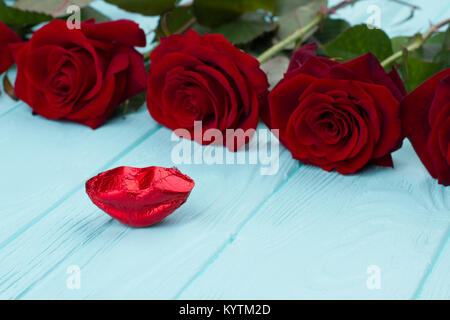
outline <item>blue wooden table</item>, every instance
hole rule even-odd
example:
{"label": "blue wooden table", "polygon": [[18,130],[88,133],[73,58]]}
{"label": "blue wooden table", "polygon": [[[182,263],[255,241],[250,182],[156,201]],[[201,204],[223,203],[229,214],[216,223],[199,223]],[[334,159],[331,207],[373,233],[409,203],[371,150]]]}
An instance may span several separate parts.
{"label": "blue wooden table", "polygon": [[[95,131],[80,125],[47,120],[33,115],[25,104],[11,101],[4,93],[0,98],[0,298],[45,299],[135,298],[156,299],[256,298],[273,299],[323,298],[450,299],[450,189],[439,185],[427,173],[408,142],[394,154],[395,169],[372,167],[358,175],[342,176],[294,161],[283,147],[280,151],[280,169],[275,176],[262,176],[258,165],[179,165],[180,169],[197,182],[187,203],[162,223],[146,229],[128,228],[111,219],[91,203],[84,191],[84,181],[103,170],[123,165],[142,167],[153,165],[172,167],[171,151],[176,143],[170,140],[171,131],[154,123],[145,108],[124,118],[117,118]],[[439,0],[412,1],[422,7],[409,22],[397,24],[409,15],[409,9],[394,2],[366,0],[338,14],[354,23],[366,22],[368,5],[376,3],[381,9],[381,27],[391,35],[411,35],[426,28],[430,22],[437,22],[450,16],[450,3]],[[100,2],[93,4],[114,18],[132,18],[148,31],[154,27],[154,19],[125,13]]]}

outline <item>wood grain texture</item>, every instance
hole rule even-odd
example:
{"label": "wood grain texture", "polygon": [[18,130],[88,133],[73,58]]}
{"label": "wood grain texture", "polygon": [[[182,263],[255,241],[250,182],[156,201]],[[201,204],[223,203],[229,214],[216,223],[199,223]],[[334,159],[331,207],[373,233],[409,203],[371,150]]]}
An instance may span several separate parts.
{"label": "wood grain texture", "polygon": [[[193,178],[196,185],[187,203],[174,214],[157,226],[144,229],[132,229],[119,224],[94,206],[82,190],[76,192],[58,207],[1,251],[0,264],[0,298],[173,298],[205,264],[224,243],[228,242],[238,228],[258,207],[299,165],[284,149],[281,154],[279,173],[272,176],[260,175],[260,165],[179,165],[180,170]],[[123,165],[142,167],[152,165],[172,167],[171,152],[176,142],[170,142],[171,131],[164,127],[111,167]],[[67,267],[73,264],[80,266],[83,279],[82,290],[69,291],[65,285]],[[247,155],[256,151],[250,150]]]}
{"label": "wood grain texture", "polygon": [[1,174],[0,189],[0,249],[5,246],[20,233],[26,230],[67,198],[71,194],[84,186],[84,181],[102,168],[148,136],[157,128],[157,124],[150,118],[144,107],[140,112],[128,115],[127,119],[117,118],[95,131],[87,127],[71,123],[46,120],[38,116],[33,116],[30,108],[22,104],[0,119],[0,148],[8,152],[3,152],[0,161],[0,170]]}
{"label": "wood grain texture", "polygon": [[[187,203],[160,224],[146,229],[132,229],[119,224],[94,206],[84,192],[84,181],[98,172],[121,165],[140,166],[158,165],[173,166],[170,154],[174,145],[170,131],[155,124],[145,109],[124,119],[118,118],[96,131],[74,124],[50,121],[31,116],[28,106],[13,103],[2,95],[0,99],[0,148],[5,151],[0,158],[0,287],[0,298],[46,299],[83,298],[333,298],[449,298],[450,260],[449,246],[450,210],[449,188],[445,189],[429,177],[408,143],[395,154],[396,169],[370,168],[359,175],[345,176],[298,164],[284,148],[280,149],[280,171],[274,176],[261,176],[259,165],[179,165],[180,169],[195,179],[196,186]],[[354,24],[364,22],[369,15],[366,10],[371,3],[382,7],[382,26],[390,35],[411,34],[450,15],[450,5],[439,1],[413,1],[423,8],[406,24],[396,25],[410,13],[407,8],[390,1],[370,1],[361,2],[339,13]],[[114,19],[129,18],[139,23],[151,38],[156,19],[128,13],[98,0],[94,6]],[[67,269],[71,264],[81,267],[81,290],[69,290],[66,285]],[[367,290],[368,265],[378,265],[381,271],[381,290]]]}
{"label": "wood grain texture", "polygon": [[[371,168],[358,175],[344,176],[334,173],[328,173],[310,166],[303,166],[278,193],[274,194],[242,231],[220,254],[220,259],[215,260],[195,282],[181,295],[182,299],[228,298],[247,299],[251,298],[268,299],[321,299],[338,298],[365,299],[369,298],[406,299],[413,297],[447,234],[447,230],[450,225],[450,190],[438,185],[435,180],[430,178],[416,158],[409,143],[405,143],[404,147],[394,155],[395,170],[384,168]],[[365,283],[369,276],[366,272],[370,265],[377,265],[381,271],[381,290],[369,290]],[[448,280],[448,274],[443,278]]]}
{"label": "wood grain texture", "polygon": [[415,298],[420,299],[435,299],[450,300],[450,228],[448,228],[446,237],[438,251],[431,266],[430,267],[426,275],[422,281],[421,285],[416,293]]}

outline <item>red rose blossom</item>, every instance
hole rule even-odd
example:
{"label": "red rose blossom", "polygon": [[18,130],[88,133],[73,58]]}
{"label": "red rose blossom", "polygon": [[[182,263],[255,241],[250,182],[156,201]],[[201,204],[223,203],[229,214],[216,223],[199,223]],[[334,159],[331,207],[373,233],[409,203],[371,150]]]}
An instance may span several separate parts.
{"label": "red rose blossom", "polygon": [[0,20],[0,74],[1,74],[10,68],[14,61],[9,48],[8,45],[13,43],[22,42],[21,38],[12,30],[8,27],[2,22]]}
{"label": "red rose blossom", "polygon": [[[173,130],[181,128],[187,129],[194,139],[194,121],[202,121],[202,133],[209,129],[218,129],[226,136],[226,129],[255,129],[258,122],[260,105],[264,103],[269,85],[265,74],[259,67],[259,62],[254,58],[231,45],[223,36],[210,34],[199,36],[195,31],[191,30],[184,35],[173,35],[167,38],[162,38],[159,46],[153,50],[150,56],[150,69],[147,101],[149,112],[155,120]],[[198,143],[207,144],[212,142],[203,140]],[[222,142],[229,147],[226,137]],[[237,145],[235,149],[241,147]]]}
{"label": "red rose blossom", "polygon": [[193,180],[188,177],[175,168],[150,167],[146,168],[119,167],[102,173],[86,182],[86,191],[92,201],[97,206],[111,216],[124,224],[135,227],[145,227],[159,222],[185,203],[189,195],[195,184]]}
{"label": "red rose blossom", "polygon": [[55,20],[36,31],[29,42],[13,46],[13,51],[18,70],[15,86],[15,92],[18,97],[30,105],[34,112],[50,119],[59,119],[71,121],[86,125],[94,129],[103,124],[119,103],[145,90],[146,84],[146,75],[142,57],[133,47],[138,46],[145,46],[146,41],[144,32],[136,23],[126,20],[121,20],[96,24],[93,20],[81,23],[81,29],[68,29],[65,21]]}
{"label": "red rose blossom", "polygon": [[403,101],[401,105],[401,110],[404,129],[407,137],[411,142],[416,152],[431,175],[435,178],[437,178],[439,183],[447,186],[450,185],[450,68],[438,73],[424,83],[409,94]]}
{"label": "red rose blossom", "polygon": [[280,140],[291,152],[294,158],[306,163],[318,166],[328,171],[335,170],[343,174],[355,173],[369,163],[385,166],[393,166],[391,153],[400,147],[403,137],[400,116],[400,101],[406,93],[405,89],[396,71],[387,74],[374,55],[370,53],[345,63],[340,63],[324,58],[315,57],[316,44],[302,46],[293,56],[288,71],[285,76],[269,95],[269,111],[262,117],[269,127],[280,130]]}

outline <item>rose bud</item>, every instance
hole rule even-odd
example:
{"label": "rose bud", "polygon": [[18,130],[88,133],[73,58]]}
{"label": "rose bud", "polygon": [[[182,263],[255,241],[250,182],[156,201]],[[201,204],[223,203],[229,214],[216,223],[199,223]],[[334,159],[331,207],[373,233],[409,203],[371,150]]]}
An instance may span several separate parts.
{"label": "rose bud", "polygon": [[0,22],[0,74],[1,74],[10,68],[14,61],[9,48],[8,45],[14,43],[21,42],[22,40],[15,32],[8,27],[2,22]]}
{"label": "rose bud", "polygon": [[401,111],[404,129],[406,136],[411,142],[416,152],[424,165],[432,176],[438,179],[439,183],[449,187],[450,183],[450,68],[438,73],[424,83],[409,94],[403,101],[401,105]]}
{"label": "rose bud", "polygon": [[96,24],[92,19],[81,24],[81,29],[68,29],[65,21],[54,20],[36,31],[29,42],[12,46],[14,58],[18,67],[18,72],[15,84],[15,92],[19,99],[25,102],[38,114],[49,119],[58,119],[76,122],[95,129],[104,123],[114,110],[118,104],[145,90],[146,86],[146,74],[142,56],[132,47],[137,46],[145,46],[146,41],[144,31],[134,22],[127,20],[121,20]]}
{"label": "rose bud", "polygon": [[289,70],[269,95],[269,108],[263,116],[264,121],[270,128],[279,129],[280,140],[291,152],[293,157],[305,163],[318,166],[328,171],[335,170],[342,174],[355,173],[369,163],[384,166],[393,166],[391,153],[400,147],[403,139],[400,115],[400,101],[407,93],[395,69],[389,75],[379,63],[376,57],[370,53],[344,63],[339,63],[328,59],[315,57],[316,44],[301,47],[293,56]]}
{"label": "rose bud", "polygon": [[195,184],[193,180],[188,177],[175,168],[152,167],[145,168],[120,167],[102,173],[88,180],[86,184],[86,191],[93,203],[112,217],[124,224],[134,227],[146,227],[154,224],[162,220],[169,215],[186,202],[189,195]]}
{"label": "rose bud", "polygon": [[194,136],[194,121],[202,121],[201,136],[207,129],[217,129],[224,137],[221,142],[232,150],[236,150],[250,139],[239,139],[236,146],[234,139],[227,138],[226,129],[241,130],[255,129],[258,123],[260,105],[265,103],[269,84],[265,74],[259,67],[259,62],[254,58],[231,45],[222,35],[208,34],[201,36],[195,31],[191,30],[184,35],[175,34],[167,38],[162,38],[159,46],[153,50],[150,56],[150,68],[148,84],[147,103],[149,112],[154,119],[163,125],[173,130],[180,129],[186,129],[189,133],[191,138],[202,144],[218,143],[214,139],[206,140],[201,138],[197,141]]}

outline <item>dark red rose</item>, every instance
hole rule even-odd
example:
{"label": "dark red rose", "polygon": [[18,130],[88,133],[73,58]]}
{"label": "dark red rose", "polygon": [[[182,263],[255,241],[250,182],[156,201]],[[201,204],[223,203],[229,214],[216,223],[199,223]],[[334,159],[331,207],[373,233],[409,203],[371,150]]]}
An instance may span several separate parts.
{"label": "dark red rose", "polygon": [[72,121],[86,125],[94,129],[103,124],[119,103],[145,90],[146,84],[146,75],[142,57],[133,47],[138,46],[145,46],[146,41],[144,32],[136,23],[126,20],[121,20],[96,24],[93,20],[81,23],[81,29],[68,29],[65,21],[54,20],[35,32],[29,42],[12,46],[15,60],[18,67],[18,71],[15,87],[16,95],[22,100],[29,104],[33,111],[49,119],[58,119]]}
{"label": "dark red rose", "polygon": [[185,203],[189,195],[195,184],[193,180],[188,177],[175,168],[150,167],[146,168],[119,167],[102,173],[86,182],[86,191],[93,203],[108,214],[122,223],[134,227],[145,227],[159,222]]}
{"label": "dark red rose", "polygon": [[0,74],[1,74],[10,68],[14,61],[9,48],[8,45],[13,43],[22,42],[21,38],[12,30],[8,27],[2,22],[0,20]]}
{"label": "dark red rose", "polygon": [[409,94],[403,101],[401,105],[401,112],[403,124],[406,136],[411,142],[416,152],[427,169],[433,177],[438,179],[438,182],[446,186],[450,185],[450,68],[438,73],[424,83]]}
{"label": "dark red rose", "polygon": [[400,101],[406,93],[405,89],[396,71],[387,74],[374,55],[370,53],[345,63],[340,63],[324,58],[315,57],[316,44],[301,47],[294,55],[288,71],[285,76],[269,95],[269,111],[262,117],[270,128],[279,129],[280,140],[291,152],[294,158],[306,163],[316,165],[328,171],[335,170],[343,174],[355,173],[369,163],[385,166],[393,166],[391,153],[400,147],[403,139],[400,115]]}
{"label": "dark red rose", "polygon": [[[155,120],[173,130],[181,128],[187,129],[193,139],[194,127],[194,121],[202,121],[202,133],[210,128],[219,129],[225,138],[227,129],[255,129],[258,123],[260,103],[264,103],[267,94],[268,84],[266,75],[259,67],[259,63],[256,59],[232,46],[223,36],[211,34],[200,36],[194,31],[190,30],[184,35],[174,35],[162,39],[160,45],[152,51],[150,58],[151,62],[150,69],[147,101],[149,112]],[[204,144],[208,144],[212,142],[203,140],[198,142]],[[223,142],[227,145],[226,137]]]}

